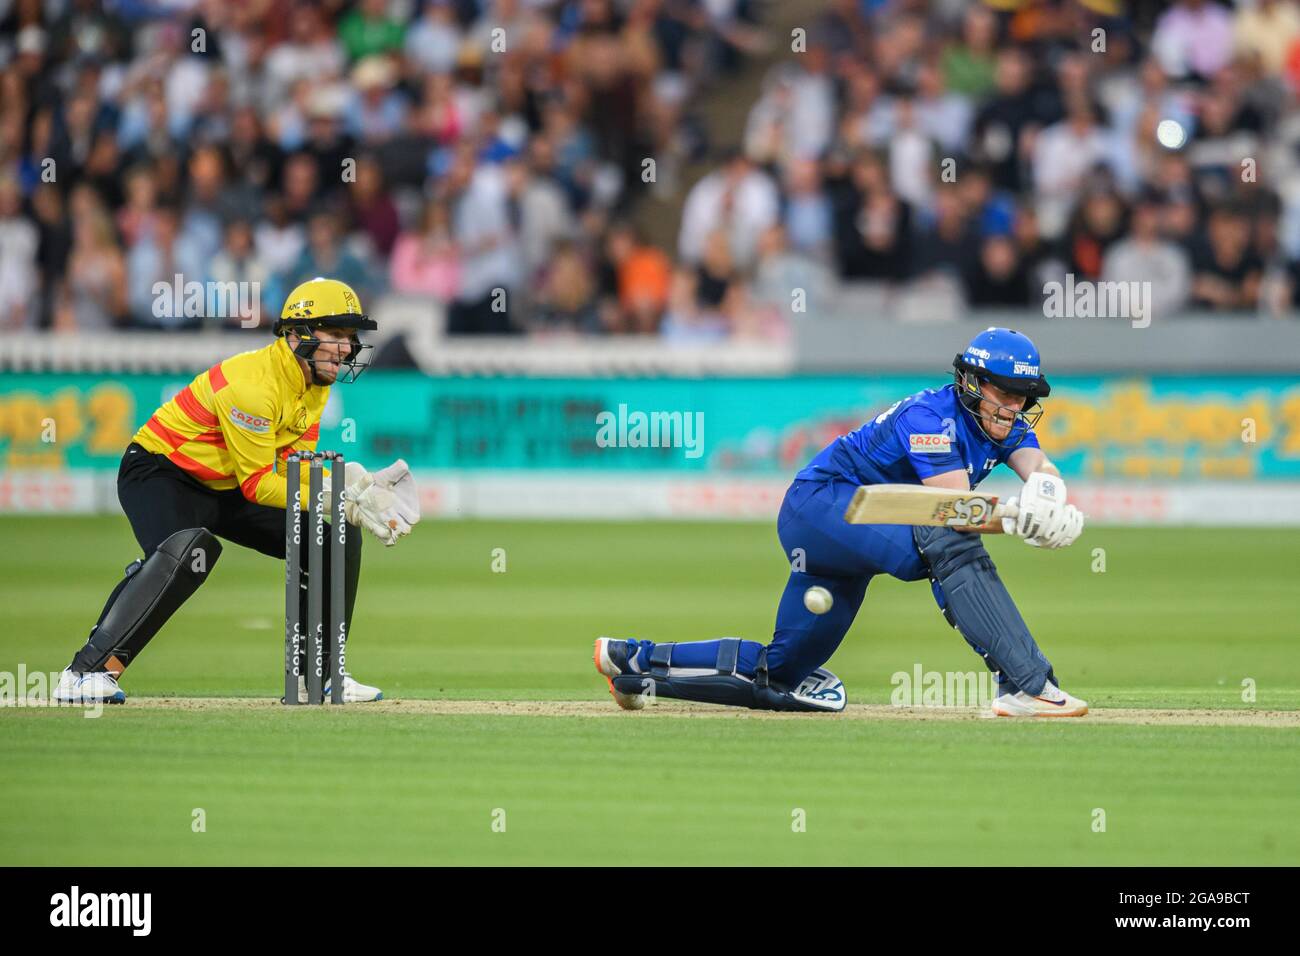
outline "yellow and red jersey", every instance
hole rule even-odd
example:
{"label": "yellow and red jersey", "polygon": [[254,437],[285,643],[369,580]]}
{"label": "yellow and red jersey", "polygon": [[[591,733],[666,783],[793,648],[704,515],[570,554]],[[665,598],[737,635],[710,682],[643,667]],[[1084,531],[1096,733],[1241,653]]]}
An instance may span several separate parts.
{"label": "yellow and red jersey", "polygon": [[[329,395],[329,386],[308,385],[296,358],[283,338],[261,349],[232,356],[198,375],[190,384],[157,410],[132,439],[150,452],[163,455],[207,487],[217,490],[240,489],[247,500],[273,507],[285,508],[287,497],[283,465],[276,467],[292,451],[316,449],[321,415]],[[307,500],[308,469],[303,468],[302,496]]]}

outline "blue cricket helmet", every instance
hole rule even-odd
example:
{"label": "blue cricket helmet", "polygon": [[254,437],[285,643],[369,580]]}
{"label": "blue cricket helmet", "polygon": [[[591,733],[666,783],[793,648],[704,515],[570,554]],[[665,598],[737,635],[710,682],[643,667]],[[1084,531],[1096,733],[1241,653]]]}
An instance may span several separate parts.
{"label": "blue cricket helmet", "polygon": [[[1013,448],[1019,445],[1043,415],[1038,401],[1050,394],[1050,385],[1041,370],[1039,350],[1028,337],[1012,329],[990,327],[976,336],[964,352],[956,356],[953,363],[955,385],[959,399],[980,429],[994,444],[1004,448]],[[1014,418],[1024,426],[1018,433],[1014,428],[1005,440],[994,439],[988,432],[981,417],[981,406],[984,402],[980,386],[984,380],[1004,391],[1025,398],[1023,405],[1014,412]]]}
{"label": "blue cricket helmet", "polygon": [[1029,337],[1013,329],[990,327],[977,335],[963,352],[955,357],[953,364],[959,380],[964,377],[961,372],[968,372],[978,380],[988,381],[1002,390],[1034,400],[1046,397],[1050,394],[1050,385],[1041,370],[1039,351]]}

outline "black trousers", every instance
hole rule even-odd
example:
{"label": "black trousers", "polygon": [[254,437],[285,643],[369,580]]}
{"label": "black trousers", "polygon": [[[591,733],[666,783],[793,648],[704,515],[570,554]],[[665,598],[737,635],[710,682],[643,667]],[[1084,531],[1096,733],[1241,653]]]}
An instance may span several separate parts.
{"label": "black trousers", "polygon": [[[161,455],[154,454],[133,442],[123,455],[117,479],[118,498],[147,561],[161,543],[177,531],[202,527],[220,538],[281,560],[285,558],[285,510],[248,501],[239,489],[216,491],[209,489]],[[346,545],[345,592],[345,615],[349,635],[360,577],[361,529],[349,528]],[[303,533],[300,559],[302,571],[300,620],[306,621],[307,534]],[[324,550],[324,620],[328,621],[329,599],[330,548]],[[96,625],[102,621],[131,578],[128,573],[110,595]],[[281,584],[283,577],[268,575],[268,584]],[[74,658],[73,670],[83,670]]]}
{"label": "black trousers", "polygon": [[285,510],[249,502],[239,489],[213,492],[161,455],[153,454],[132,442],[122,458],[117,480],[118,499],[146,558],[172,533],[189,528],[203,527],[221,538],[279,559],[285,558]]}

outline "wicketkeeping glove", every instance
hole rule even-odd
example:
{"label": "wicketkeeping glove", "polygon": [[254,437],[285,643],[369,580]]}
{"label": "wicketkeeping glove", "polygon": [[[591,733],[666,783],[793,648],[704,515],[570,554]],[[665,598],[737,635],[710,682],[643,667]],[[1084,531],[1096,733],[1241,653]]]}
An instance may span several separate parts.
{"label": "wicketkeeping glove", "polygon": [[[397,529],[389,523],[386,512],[393,507],[393,496],[391,491],[376,483],[375,476],[368,472],[359,462],[349,461],[345,463],[343,480],[344,514],[348,524],[367,529],[387,546],[394,544],[398,536]],[[329,474],[324,478],[324,489],[327,499],[332,499],[334,474]],[[402,533],[410,532],[408,528]]]}
{"label": "wicketkeeping glove", "polygon": [[390,514],[394,503],[394,497],[391,491],[375,483],[371,483],[362,489],[355,491],[351,488],[345,490],[345,511],[350,523],[363,527],[373,534],[390,548],[402,534],[409,533],[409,526],[401,528]]}
{"label": "wicketkeeping glove", "polygon": [[409,534],[412,527],[419,522],[421,515],[418,489],[406,463],[403,459],[398,459],[392,464],[374,473],[373,478],[376,485],[385,488],[393,494],[393,504],[382,513],[383,519],[402,536]]}
{"label": "wicketkeeping glove", "polygon": [[[350,525],[364,527],[390,548],[398,539],[408,534],[421,517],[418,491],[405,460],[399,459],[392,464],[372,474],[358,462],[350,461],[345,463],[343,496],[345,517]],[[324,489],[328,499],[332,493],[332,474],[324,478]]]}

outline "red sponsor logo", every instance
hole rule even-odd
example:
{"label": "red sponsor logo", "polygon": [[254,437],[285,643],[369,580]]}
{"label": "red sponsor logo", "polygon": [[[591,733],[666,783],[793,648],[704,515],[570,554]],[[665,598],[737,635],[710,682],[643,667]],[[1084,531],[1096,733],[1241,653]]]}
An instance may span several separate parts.
{"label": "red sponsor logo", "polygon": [[908,439],[911,452],[931,453],[947,452],[951,450],[951,441],[948,435],[942,434],[911,434]]}
{"label": "red sponsor logo", "polygon": [[271,422],[268,418],[249,414],[242,411],[232,406],[229,415],[230,419],[236,426],[252,432],[264,433],[270,430]]}

